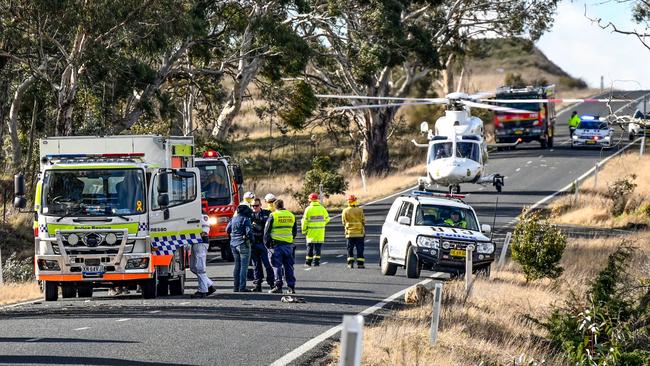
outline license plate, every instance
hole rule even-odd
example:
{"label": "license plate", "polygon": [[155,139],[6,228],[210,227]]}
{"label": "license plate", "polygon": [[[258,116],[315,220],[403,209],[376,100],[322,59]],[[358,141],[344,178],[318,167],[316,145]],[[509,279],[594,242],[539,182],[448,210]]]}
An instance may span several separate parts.
{"label": "license plate", "polygon": [[85,274],[102,274],[105,272],[103,266],[85,266],[83,267],[82,268],[82,273]]}
{"label": "license plate", "polygon": [[589,144],[595,144],[596,142],[592,140],[588,140],[584,143]]}
{"label": "license plate", "polygon": [[519,135],[523,134],[524,131],[522,130],[515,130],[515,135]]}
{"label": "license plate", "polygon": [[464,257],[466,256],[466,252],[465,250],[457,249],[451,249],[450,251],[450,255],[457,257]]}

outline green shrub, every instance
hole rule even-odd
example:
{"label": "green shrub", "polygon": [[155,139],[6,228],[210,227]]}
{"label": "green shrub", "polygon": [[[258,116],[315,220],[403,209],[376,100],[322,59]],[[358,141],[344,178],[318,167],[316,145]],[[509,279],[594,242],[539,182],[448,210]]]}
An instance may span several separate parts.
{"label": "green shrub", "polygon": [[623,242],[617,250],[609,256],[608,263],[591,284],[583,299],[573,293],[563,308],[555,308],[543,326],[548,332],[553,345],[564,353],[573,365],[605,365],[636,366],[648,365],[650,361],[650,308],[648,302],[650,298],[650,289],[645,285],[645,295],[639,283],[630,277],[626,269],[634,250],[628,243]]}
{"label": "green shrub", "polygon": [[566,245],[566,237],[557,227],[549,223],[547,218],[541,216],[540,212],[524,212],[521,219],[515,228],[512,239],[512,253],[513,259],[521,265],[527,281],[535,280],[546,277],[551,278],[556,278],[560,276],[563,270],[558,264],[561,258]]}
{"label": "green shrub", "polygon": [[627,203],[637,184],[633,182],[637,177],[634,175],[630,175],[617,180],[615,182],[608,186],[608,196],[612,201],[612,205],[610,208],[610,212],[614,217],[621,215],[625,210]]}
{"label": "green shrub", "polygon": [[337,167],[328,156],[316,156],[312,162],[312,169],[306,172],[303,187],[292,195],[299,203],[304,208],[309,204],[308,195],[313,192],[319,192],[321,183],[324,194],[331,194],[344,193],[348,186],[348,183],[342,175],[337,171]]}
{"label": "green shrub", "polygon": [[26,282],[34,279],[33,259],[31,258],[19,259],[16,254],[17,253],[12,253],[5,261],[2,267],[2,273],[3,277],[6,282]]}

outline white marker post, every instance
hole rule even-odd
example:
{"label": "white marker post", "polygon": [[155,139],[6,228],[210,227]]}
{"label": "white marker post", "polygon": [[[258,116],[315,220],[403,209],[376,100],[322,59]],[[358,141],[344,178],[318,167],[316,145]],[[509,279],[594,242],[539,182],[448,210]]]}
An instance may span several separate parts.
{"label": "white marker post", "polygon": [[575,187],[574,196],[574,203],[577,203],[578,201],[579,190],[578,179],[574,180],[574,189]]}
{"label": "white marker post", "polygon": [[501,252],[498,264],[498,268],[501,268],[505,263],[506,256],[508,248],[512,238],[512,232],[508,232],[505,237],[503,246]]}
{"label": "white marker post", "polygon": [[361,360],[363,341],[363,332],[364,320],[362,315],[344,315],[343,320],[343,326],[341,338],[341,349],[339,366],[360,366]]}
{"label": "white marker post", "polygon": [[465,278],[465,289],[467,293],[471,289],[472,277],[473,262],[472,261],[472,254],[474,249],[474,245],[468,245],[466,248],[466,255]]}
{"label": "white marker post", "polygon": [[362,185],[364,192],[367,192],[366,183],[366,178],[364,169],[361,169],[360,171],[362,183]]}
{"label": "white marker post", "polygon": [[598,175],[600,164],[601,163],[597,162],[595,163],[594,178],[594,189],[596,189],[598,185]]}
{"label": "white marker post", "polygon": [[2,260],[1,249],[0,251],[0,285],[3,285],[3,273]]}
{"label": "white marker post", "polygon": [[439,324],[439,319],[441,307],[441,294],[443,285],[442,282],[436,282],[434,290],[434,298],[433,305],[431,322],[430,339],[430,345],[433,346],[437,339]]}

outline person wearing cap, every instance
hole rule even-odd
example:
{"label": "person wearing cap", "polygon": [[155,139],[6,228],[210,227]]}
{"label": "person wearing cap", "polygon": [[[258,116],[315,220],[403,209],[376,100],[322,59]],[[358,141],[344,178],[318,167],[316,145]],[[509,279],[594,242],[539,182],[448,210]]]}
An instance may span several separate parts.
{"label": "person wearing cap", "polygon": [[313,261],[314,266],[319,266],[321,255],[321,248],[325,241],[325,228],[330,220],[328,212],[322,205],[319,200],[319,196],[315,193],[311,193],[309,196],[310,205],[305,209],[301,222],[301,233],[306,236],[307,250],[305,266],[311,266]]}
{"label": "person wearing cap", "polygon": [[216,291],[213,285],[213,281],[206,275],[206,263],[208,247],[209,247],[208,240],[208,236],[210,228],[208,221],[208,215],[202,213],[201,218],[202,231],[201,234],[201,242],[191,243],[190,269],[197,277],[198,285],[198,289],[196,293],[192,295],[192,298],[203,298],[210,295]]}
{"label": "person wearing cap", "polygon": [[282,293],[283,281],[283,274],[286,278],[287,285],[289,288],[289,293],[295,293],[295,288],[296,280],[294,272],[294,262],[293,251],[295,247],[293,243],[297,232],[297,225],[294,214],[284,208],[284,203],[281,199],[277,199],[274,203],[276,210],[271,213],[266,223],[264,233],[264,242],[269,251],[269,257],[274,270],[275,282],[275,287],[268,292],[271,293]]}
{"label": "person wearing cap", "polygon": [[[347,243],[347,252],[348,250],[347,264],[348,268],[353,268],[356,260],[357,268],[361,269],[365,268],[365,259],[364,255],[365,239],[365,218],[363,209],[359,207],[357,198],[353,195],[348,195],[347,199],[348,203],[348,207],[343,210],[341,217],[345,232]],[[357,254],[355,259],[354,252],[355,248]]]}
{"label": "person wearing cap", "polygon": [[444,223],[449,226],[453,227],[466,229],[467,227],[467,222],[463,219],[462,218],[460,212],[456,211],[452,211],[450,218],[444,220]]}
{"label": "person wearing cap", "polygon": [[274,205],[277,199],[275,195],[271,193],[269,193],[265,195],[264,199],[267,205],[267,210],[272,212],[275,211],[275,205]]}
{"label": "person wearing cap", "polygon": [[253,283],[254,285],[253,292],[262,292],[262,283],[264,279],[264,270],[266,270],[266,281],[270,288],[274,288],[275,282],[273,268],[270,263],[268,251],[263,241],[265,225],[271,213],[270,211],[261,208],[261,200],[255,197],[253,204],[252,224],[254,239],[251,254],[251,259],[253,263]]}
{"label": "person wearing cap", "polygon": [[252,226],[251,222],[252,210],[247,204],[240,204],[237,208],[238,215],[233,217],[225,229],[230,236],[230,245],[235,261],[235,265],[233,269],[234,288],[233,289],[234,292],[251,292],[246,287],[248,265],[250,261],[251,249],[252,243],[254,239]]}

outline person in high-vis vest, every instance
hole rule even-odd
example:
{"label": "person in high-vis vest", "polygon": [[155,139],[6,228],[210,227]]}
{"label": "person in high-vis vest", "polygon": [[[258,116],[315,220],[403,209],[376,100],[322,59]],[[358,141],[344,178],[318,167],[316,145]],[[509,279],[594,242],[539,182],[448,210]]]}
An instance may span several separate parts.
{"label": "person in high-vis vest", "polygon": [[444,221],[445,224],[452,227],[467,229],[467,222],[463,219],[462,219],[461,215],[458,211],[454,211],[453,213],[452,211],[450,218],[445,220]]}
{"label": "person in high-vis vest", "polygon": [[276,210],[272,212],[267,221],[265,226],[264,237],[264,242],[269,250],[269,257],[274,271],[275,283],[275,287],[268,292],[271,293],[283,293],[283,274],[286,279],[287,285],[290,293],[294,294],[296,279],[294,273],[294,259],[293,252],[295,247],[293,243],[297,233],[297,225],[294,214],[284,208],[284,202],[280,199],[276,199],[274,205]]}
{"label": "person in high-vis vest", "polygon": [[577,115],[577,111],[573,111],[573,112],[568,121],[568,124],[570,132],[570,137],[572,137],[574,132],[577,128],[581,121],[580,117]]}
{"label": "person in high-vis vest", "polygon": [[325,241],[325,228],[330,220],[327,210],[323,207],[319,201],[319,196],[315,193],[311,193],[309,196],[310,204],[305,210],[301,222],[301,233],[306,236],[307,250],[305,266],[311,266],[313,260],[314,266],[319,266],[321,255],[321,248]]}
{"label": "person in high-vis vest", "polygon": [[269,193],[265,195],[264,199],[267,205],[267,210],[272,212],[276,209],[274,204],[277,199],[275,195],[271,193]]}
{"label": "person in high-vis vest", "polygon": [[[355,195],[350,195],[347,197],[348,203],[348,207],[344,209],[341,216],[347,242],[347,252],[348,250],[347,264],[348,268],[353,268],[356,260],[357,268],[361,269],[365,268],[364,245],[365,247],[365,216],[362,208],[358,207],[358,201]],[[355,248],[357,255],[355,259],[354,252]]]}

